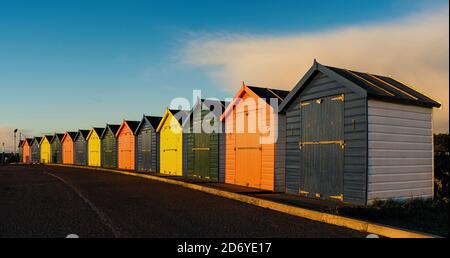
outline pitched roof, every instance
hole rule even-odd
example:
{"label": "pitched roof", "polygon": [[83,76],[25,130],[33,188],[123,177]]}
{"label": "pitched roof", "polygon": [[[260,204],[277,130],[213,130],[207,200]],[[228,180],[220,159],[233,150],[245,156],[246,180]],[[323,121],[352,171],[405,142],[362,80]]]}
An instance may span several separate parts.
{"label": "pitched roof", "polygon": [[339,82],[350,89],[361,91],[369,98],[377,99],[389,102],[393,102],[401,104],[421,106],[430,108],[435,107],[440,107],[441,104],[407,85],[399,81],[388,76],[377,75],[368,73],[353,71],[347,69],[321,65],[315,61],[311,68],[299,82],[280,106],[280,111],[284,111],[295,97],[305,88],[311,78],[316,74],[320,72]]}
{"label": "pitched roof", "polygon": [[120,125],[112,124],[107,124],[106,127],[102,133],[100,137],[102,140],[106,134],[107,130],[111,131],[111,133],[115,136],[120,127]]}
{"label": "pitched roof", "polygon": [[67,132],[67,133],[70,137],[72,140],[76,137],[77,132]]}
{"label": "pitched roof", "polygon": [[153,128],[157,128],[157,127],[161,121],[162,119],[162,117],[152,116],[145,116],[145,117],[149,122],[152,126]]}
{"label": "pitched roof", "polygon": [[170,109],[169,110],[171,113],[177,120],[180,124],[181,125],[182,123],[187,117],[189,113],[189,111],[184,110],[180,110]]}
{"label": "pitched roof", "polygon": [[99,138],[100,138],[102,134],[105,129],[106,128],[104,128],[95,127],[91,129],[87,137],[88,138],[90,138],[91,133],[94,132],[96,133]]}
{"label": "pitched roof", "polygon": [[41,142],[42,138],[42,137],[34,137],[32,143],[33,141],[33,145],[35,141],[36,142],[39,144]]}
{"label": "pitched roof", "polygon": [[76,136],[77,132],[66,132],[64,135],[64,136],[61,141],[63,141],[67,138],[65,137],[68,137],[73,141]]}
{"label": "pitched roof", "polygon": [[144,115],[137,128],[136,129],[135,134],[138,134],[139,131],[146,121],[156,130],[156,129],[161,121],[162,119],[162,117],[152,116],[146,116]]}
{"label": "pitched roof", "polygon": [[40,145],[44,139],[46,139],[50,142],[54,136],[55,135],[45,135],[41,138]]}
{"label": "pitched roof", "polygon": [[77,137],[81,137],[80,136],[84,138],[82,139],[86,139],[90,131],[91,130],[79,130],[76,135],[74,139],[75,140],[79,138]]}
{"label": "pitched roof", "polygon": [[244,84],[238,92],[232,102],[227,106],[225,110],[222,114],[220,118],[221,120],[225,119],[228,115],[236,106],[242,96],[246,93],[250,92],[258,97],[258,98],[263,99],[269,104],[271,99],[276,99],[279,106],[288,95],[289,91],[267,88],[260,87],[250,86]]}
{"label": "pitched roof", "polygon": [[[201,99],[199,103],[198,100],[196,103],[189,113],[189,114],[188,118],[191,119],[194,113],[194,111],[200,103],[207,108],[215,107],[218,105],[220,105],[220,110],[213,110],[214,115],[218,118],[220,119],[221,114],[225,111],[226,108],[228,103],[224,101],[222,101],[215,99]],[[184,123],[183,121],[183,126],[186,126],[188,121],[188,119],[185,119]]]}
{"label": "pitched roof", "polygon": [[280,103],[286,98],[286,97],[289,93],[289,91],[282,90],[276,89],[265,88],[252,86],[246,86],[261,98],[264,99],[269,103],[269,100],[272,99],[277,99],[279,104]]}
{"label": "pitched roof", "polygon": [[29,144],[27,145],[31,145],[31,143],[33,140],[33,138],[27,138],[23,141],[25,141]]}
{"label": "pitched roof", "polygon": [[120,126],[116,133],[116,136],[118,136],[125,124],[126,125],[127,125],[133,133],[134,135],[136,131],[136,128],[140,125],[140,121],[134,121],[128,120],[124,120]]}
{"label": "pitched roof", "polygon": [[24,140],[20,140],[18,146],[19,148],[22,147],[22,146],[24,142]]}
{"label": "pitched roof", "polygon": [[65,134],[57,133],[56,133],[51,140],[50,143],[51,143],[55,142],[53,141],[57,139],[60,141],[62,140]]}
{"label": "pitched roof", "polygon": [[135,132],[136,128],[139,126],[140,121],[131,121],[127,120],[125,121],[127,125],[128,125],[132,132]]}
{"label": "pitched roof", "polygon": [[169,115],[169,113],[173,115],[180,125],[184,124],[183,123],[183,121],[185,121],[189,114],[189,111],[172,109],[167,109],[159,124],[156,129],[157,132],[159,132],[161,128],[163,123],[165,122]]}

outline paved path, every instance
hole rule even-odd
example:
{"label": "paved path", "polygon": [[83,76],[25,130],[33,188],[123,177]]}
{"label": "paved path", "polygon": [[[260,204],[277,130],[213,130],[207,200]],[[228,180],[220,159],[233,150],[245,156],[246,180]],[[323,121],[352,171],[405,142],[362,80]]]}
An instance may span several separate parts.
{"label": "paved path", "polygon": [[105,172],[73,168],[38,166],[0,166],[0,237],[64,237],[69,234],[76,234],[82,237],[215,237],[365,237],[364,233],[308,220],[276,212],[231,200],[172,185],[134,177]]}

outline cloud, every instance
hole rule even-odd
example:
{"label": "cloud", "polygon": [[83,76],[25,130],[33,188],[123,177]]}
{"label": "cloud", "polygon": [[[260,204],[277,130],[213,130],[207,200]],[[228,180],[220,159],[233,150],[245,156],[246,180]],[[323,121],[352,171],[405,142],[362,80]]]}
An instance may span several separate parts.
{"label": "cloud", "polygon": [[217,87],[233,92],[240,87],[242,81],[252,85],[260,85],[286,89],[292,89],[312,64],[314,58],[324,64],[392,76],[421,90],[442,103],[443,107],[435,113],[435,132],[448,132],[449,100],[449,17],[448,6],[440,10],[426,11],[393,21],[382,23],[338,28],[314,33],[283,35],[271,35],[207,34],[189,40],[181,53],[182,61],[186,64],[204,69],[217,83]]}

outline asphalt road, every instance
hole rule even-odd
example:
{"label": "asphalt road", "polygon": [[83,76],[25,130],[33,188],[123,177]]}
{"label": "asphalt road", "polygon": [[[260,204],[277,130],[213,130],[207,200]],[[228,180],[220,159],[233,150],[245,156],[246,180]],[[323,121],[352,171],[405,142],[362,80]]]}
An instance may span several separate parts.
{"label": "asphalt road", "polygon": [[191,238],[238,237],[242,238],[253,237],[263,238],[280,237],[366,237],[364,233],[308,220],[234,201],[177,186],[130,176],[84,169],[40,166],[0,166],[0,237],[51,237],[62,238],[70,234],[76,234],[82,238],[93,237],[144,237],[171,238],[182,237]]}

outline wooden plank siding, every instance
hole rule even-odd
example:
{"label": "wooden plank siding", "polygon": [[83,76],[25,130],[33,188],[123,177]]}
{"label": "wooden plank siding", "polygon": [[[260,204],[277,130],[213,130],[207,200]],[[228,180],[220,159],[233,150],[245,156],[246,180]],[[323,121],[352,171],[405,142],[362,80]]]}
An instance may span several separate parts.
{"label": "wooden plank siding", "polygon": [[344,111],[344,138],[346,145],[344,156],[344,177],[343,181],[344,191],[344,201],[361,204],[366,204],[367,152],[367,103],[366,98],[356,94],[338,82],[319,72],[309,83],[301,93],[295,98],[286,111],[286,192],[293,194],[299,194],[302,177],[302,165],[300,159],[301,155],[299,147],[299,143],[302,138],[301,131],[302,121],[300,103],[301,101],[336,95],[345,94]]}
{"label": "wooden plank siding", "polygon": [[101,144],[102,151],[101,152],[102,155],[101,160],[102,167],[111,168],[117,168],[118,159],[117,154],[117,140],[114,133],[108,128],[105,128],[106,131],[103,136]]}
{"label": "wooden plank siding", "polygon": [[432,123],[432,109],[421,107],[396,104],[373,100],[369,100],[368,105],[368,141],[369,145],[368,184],[368,201],[371,202],[376,199],[383,199],[390,198],[401,199],[415,197],[432,197],[433,193],[433,176],[432,172],[433,162],[432,144],[433,140]]}
{"label": "wooden plank siding", "polygon": [[86,166],[88,161],[88,157],[87,142],[82,135],[78,135],[74,143],[74,164],[79,165]]}
{"label": "wooden plank siding", "polygon": [[[137,133],[136,136],[136,170],[140,171],[158,172],[158,167],[157,162],[158,164],[159,149],[157,145],[158,143],[157,137],[156,130],[144,117],[142,123],[144,123]],[[145,141],[143,137],[148,137],[148,134],[150,134],[150,152],[144,151],[144,141]],[[149,133],[143,133],[147,131]],[[144,157],[145,154],[148,157]],[[150,162],[150,164],[147,163]]]}
{"label": "wooden plank siding", "polygon": [[[223,139],[224,139],[223,135],[221,131],[219,131],[223,125],[219,126],[221,122],[218,116],[214,125],[214,129],[215,133],[204,132],[202,128],[201,134],[208,134],[209,139],[208,143],[210,148],[208,152],[209,156],[209,167],[210,181],[224,182],[224,158],[225,148]],[[187,164],[186,165],[186,170],[185,176],[192,178],[199,176],[194,172],[194,160],[197,155],[202,155],[192,150],[195,146],[196,148],[195,141],[196,134],[194,131],[194,124],[202,125],[203,121],[207,115],[210,115],[211,110],[204,110],[204,109],[200,111],[200,116],[196,115],[191,115],[191,120],[189,124],[189,133],[187,133],[185,137],[186,141],[184,150]],[[194,108],[193,113],[194,114],[199,111],[197,109],[201,108],[201,104],[197,104]],[[223,142],[223,146],[221,146],[221,141]]]}
{"label": "wooden plank siding", "polygon": [[[284,128],[284,125],[280,126],[274,126],[274,121],[270,122],[271,115],[274,111],[272,107],[268,103],[263,100],[263,107],[259,101],[259,97],[244,86],[240,97],[242,99],[229,113],[225,115],[225,127],[227,128],[225,136],[226,140],[225,183],[241,185],[276,192],[284,192],[285,188],[285,179],[284,160],[283,153],[276,153],[277,149],[283,148],[284,144],[284,139],[279,138],[280,134],[279,130]],[[264,132],[265,129],[256,130],[256,133],[249,132],[247,127],[243,133],[238,131],[243,129],[247,123],[257,129],[259,127],[258,122],[259,114],[265,115],[262,126],[267,126],[267,132]],[[247,148],[252,149],[259,145],[260,150],[257,156],[253,156],[247,157],[248,153]],[[247,166],[255,167],[260,166],[252,171]],[[282,115],[281,124],[284,124],[284,115]],[[273,139],[276,135],[279,139]],[[278,129],[278,133],[273,131]],[[261,140],[265,142],[258,142]]]}
{"label": "wooden plank siding", "polygon": [[34,139],[31,146],[31,160],[33,164],[36,164],[40,163],[40,147],[39,142],[35,139]]}

